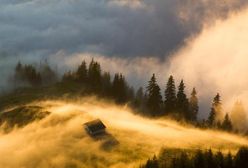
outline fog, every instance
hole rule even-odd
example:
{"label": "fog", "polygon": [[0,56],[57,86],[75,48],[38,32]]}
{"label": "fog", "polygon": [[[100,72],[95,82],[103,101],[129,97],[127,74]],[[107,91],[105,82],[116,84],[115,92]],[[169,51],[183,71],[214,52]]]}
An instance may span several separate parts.
{"label": "fog", "polygon": [[246,45],[248,41],[248,35],[246,31],[248,27],[246,20],[248,13],[247,9],[241,12],[230,14],[227,20],[217,20],[211,27],[206,26],[200,34],[196,37],[187,39],[186,45],[176,52],[172,53],[170,58],[158,59],[153,57],[131,58],[126,58],[112,57],[110,58],[106,56],[98,54],[84,53],[74,54],[69,57],[66,54],[58,53],[55,58],[62,61],[65,67],[72,67],[73,65],[77,65],[80,60],[85,59],[89,62],[93,58],[101,63],[104,70],[114,72],[121,72],[125,74],[129,82],[136,87],[141,86],[145,87],[152,74],[155,73],[158,79],[160,86],[164,91],[168,76],[172,74],[176,79],[176,85],[179,85],[179,80],[184,79],[186,85],[186,89],[189,95],[193,87],[196,87],[200,99],[201,117],[206,117],[210,111],[211,101],[218,91],[221,95],[224,111],[230,113],[236,100],[242,100],[244,103],[245,109],[248,109],[247,88],[248,79],[246,73],[248,70],[248,62],[247,58],[248,52]]}
{"label": "fog", "polygon": [[[241,146],[246,146],[248,143],[248,139],[235,135],[214,131],[207,130],[203,131],[186,125],[184,126],[174,121],[167,119],[151,120],[133,114],[131,109],[124,106],[117,106],[112,103],[97,99],[93,97],[87,97],[87,98],[70,101],[66,100],[56,100],[29,103],[29,105],[41,106],[44,111],[50,111],[51,115],[40,121],[30,124],[23,128],[16,129],[7,134],[1,133],[0,138],[0,163],[1,167],[9,168],[24,167],[28,168],[67,167],[131,167],[138,166],[146,159],[154,154],[158,153],[161,147],[188,149],[209,149],[235,152]],[[117,145],[107,147],[104,140],[97,141],[88,136],[83,128],[83,123],[97,118],[101,119],[106,126],[108,132],[120,143]]]}

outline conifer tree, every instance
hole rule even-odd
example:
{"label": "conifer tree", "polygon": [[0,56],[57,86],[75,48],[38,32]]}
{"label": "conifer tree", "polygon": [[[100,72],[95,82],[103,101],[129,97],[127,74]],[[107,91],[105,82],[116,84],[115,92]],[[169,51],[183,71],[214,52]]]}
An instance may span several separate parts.
{"label": "conifer tree", "polygon": [[247,131],[248,125],[247,118],[247,114],[244,107],[243,103],[241,101],[237,101],[234,105],[230,115],[231,120],[234,128],[240,132],[245,133]]}
{"label": "conifer tree", "polygon": [[216,113],[216,120],[219,121],[217,120],[222,120],[223,118],[222,106],[220,94],[218,92],[217,94],[214,98],[213,102],[213,106]]}
{"label": "conifer tree", "polygon": [[143,89],[141,86],[137,91],[135,95],[134,105],[137,107],[141,107],[143,105],[144,99],[144,94]]}
{"label": "conifer tree", "polygon": [[128,87],[125,80],[124,76],[121,74],[115,74],[112,86],[112,94],[114,97],[117,103],[125,103],[127,101],[128,97],[127,93]]}
{"label": "conifer tree", "polygon": [[211,110],[207,121],[209,126],[211,127],[214,126],[216,115],[216,113],[213,107],[211,107]]}
{"label": "conifer tree", "polygon": [[159,115],[161,111],[162,97],[160,92],[160,88],[157,83],[156,80],[155,74],[153,74],[148,84],[147,89],[147,102],[146,104],[149,111],[151,115],[155,116]]}
{"label": "conifer tree", "polygon": [[204,155],[201,150],[198,150],[196,153],[196,154],[193,160],[194,160],[194,167],[197,168],[206,168],[206,164],[205,160]]}
{"label": "conifer tree", "polygon": [[[85,83],[87,80],[88,74],[87,65],[85,61],[86,60],[82,61],[81,65],[79,66],[76,72],[76,77],[79,82],[81,82]],[[92,67],[91,67],[92,69],[94,68]]]}
{"label": "conifer tree", "polygon": [[189,103],[186,95],[184,90],[185,88],[185,86],[183,81],[182,79],[178,88],[177,98],[177,102],[176,107],[177,105],[177,110],[181,115],[187,119],[190,119],[191,117],[189,113]]}
{"label": "conifer tree", "polygon": [[91,60],[88,70],[88,77],[90,86],[94,89],[99,89],[101,86],[101,68],[99,63],[94,61],[92,58],[92,62]]}
{"label": "conifer tree", "polygon": [[50,66],[47,61],[43,64],[41,64],[40,71],[41,76],[42,80],[42,84],[45,85],[50,85],[56,83],[58,81],[58,77],[56,73]]}
{"label": "conifer tree", "polygon": [[246,148],[241,148],[236,155],[234,163],[235,164],[235,168],[247,168],[248,166],[247,157],[248,159],[248,149]]}
{"label": "conifer tree", "polygon": [[217,168],[217,165],[216,165],[213,153],[211,149],[210,149],[206,152],[205,156],[206,154],[206,160],[207,168]]}
{"label": "conifer tree", "polygon": [[221,127],[223,128],[221,129],[228,131],[232,131],[232,127],[233,129],[231,121],[228,114],[226,114],[223,122]]}
{"label": "conifer tree", "polygon": [[165,91],[165,101],[164,103],[165,107],[165,111],[166,113],[175,112],[176,110],[176,100],[177,102],[176,95],[176,91],[175,84],[173,76],[170,76],[167,83]]}
{"label": "conifer tree", "polygon": [[111,92],[112,83],[111,82],[111,76],[109,72],[104,72],[102,76],[102,87],[104,95],[109,96],[110,96]]}
{"label": "conifer tree", "polygon": [[219,151],[218,153],[217,151],[216,158],[217,168],[224,168],[224,157],[221,151]]}
{"label": "conifer tree", "polygon": [[15,68],[14,81],[15,85],[19,84],[19,82],[23,80],[24,77],[23,72],[23,66],[20,61],[19,61],[16,66]]}
{"label": "conifer tree", "polygon": [[189,102],[189,107],[191,118],[192,121],[196,121],[197,119],[197,117],[199,109],[198,102],[197,93],[195,88],[193,88]]}
{"label": "conifer tree", "polygon": [[231,153],[230,152],[225,156],[224,161],[224,167],[227,168],[233,168],[233,159]]}
{"label": "conifer tree", "polygon": [[211,109],[211,111],[208,118],[208,122],[209,126],[213,126],[216,125],[216,124],[219,120],[221,112],[222,114],[222,109],[220,96],[218,92],[217,95],[214,97]]}

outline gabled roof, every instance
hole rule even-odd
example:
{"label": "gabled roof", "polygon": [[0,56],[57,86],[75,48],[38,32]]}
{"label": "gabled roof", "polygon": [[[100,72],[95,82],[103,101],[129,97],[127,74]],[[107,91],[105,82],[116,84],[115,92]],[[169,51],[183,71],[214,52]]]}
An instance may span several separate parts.
{"label": "gabled roof", "polygon": [[94,133],[95,132],[99,131],[100,130],[104,130],[106,127],[100,119],[96,119],[98,120],[94,120],[86,123],[83,125],[86,126],[88,130],[89,130]]}

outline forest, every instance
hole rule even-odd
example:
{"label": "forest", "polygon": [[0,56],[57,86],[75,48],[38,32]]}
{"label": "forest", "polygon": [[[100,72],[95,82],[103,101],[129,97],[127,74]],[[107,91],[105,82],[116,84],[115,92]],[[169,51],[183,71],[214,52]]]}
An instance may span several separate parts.
{"label": "forest", "polygon": [[187,151],[182,151],[178,152],[176,156],[172,156],[169,160],[165,158],[168,157],[169,152],[165,149],[162,150],[159,155],[147,160],[146,164],[143,165],[139,168],[243,168],[248,167],[248,161],[247,163],[248,153],[248,149],[246,148],[241,148],[234,157],[231,153],[225,154],[224,155],[221,151],[215,152],[214,152],[210,149],[206,151],[198,150],[193,154]]}
{"label": "forest", "polygon": [[61,83],[66,85],[69,87],[79,86],[78,92],[83,89],[84,94],[94,94],[101,97],[114,100],[116,104],[127,104],[134,109],[139,114],[148,117],[156,118],[163,117],[168,117],[194,125],[201,128],[209,128],[238,133],[247,134],[247,128],[246,113],[241,101],[237,101],[234,105],[233,110],[231,114],[224,112],[222,106],[222,102],[220,94],[218,92],[214,97],[209,111],[208,118],[202,120],[198,119],[199,109],[197,91],[194,87],[189,97],[185,92],[185,88],[186,86],[182,78],[178,87],[175,84],[174,76],[170,75],[163,91],[157,83],[156,74],[153,74],[147,83],[145,88],[141,87],[135,90],[132,86],[129,85],[122,73],[115,73],[112,78],[110,73],[102,70],[100,63],[92,59],[88,66],[84,59],[81,64],[72,71],[67,71],[60,77],[59,73],[52,68],[47,61],[42,64],[38,68],[31,64],[26,65],[18,62],[15,68],[13,77],[11,79],[11,83],[13,83],[16,88],[21,87],[39,87],[53,85],[57,83]]}

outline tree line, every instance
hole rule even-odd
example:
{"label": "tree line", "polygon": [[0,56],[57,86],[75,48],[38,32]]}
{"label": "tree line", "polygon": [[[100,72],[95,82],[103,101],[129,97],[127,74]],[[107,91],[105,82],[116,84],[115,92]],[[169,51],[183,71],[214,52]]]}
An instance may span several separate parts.
{"label": "tree line", "polygon": [[[169,116],[179,120],[183,119],[184,121],[192,123],[203,128],[215,128],[229,131],[233,131],[233,126],[232,119],[239,121],[240,117],[235,119],[235,115],[230,117],[227,113],[223,116],[224,113],[222,109],[221,97],[219,93],[214,97],[212,103],[209,115],[207,119],[208,120],[198,121],[199,106],[196,88],[193,88],[189,98],[185,92],[186,85],[182,79],[176,88],[174,77],[171,74],[165,84],[165,89],[162,91],[157,82],[155,74],[152,75],[145,89],[141,87],[135,91],[127,82],[124,75],[116,72],[112,78],[110,72],[104,72],[101,67],[100,63],[92,59],[88,66],[85,60],[73,71],[68,71],[63,74],[61,80],[58,80],[57,74],[47,63],[43,64],[38,71],[33,65],[24,65],[18,62],[15,69],[14,81],[18,83],[20,81],[28,83],[34,87],[40,86],[51,83],[57,82],[65,84],[73,88],[75,83],[81,86],[84,90],[84,92],[96,94],[102,97],[113,99],[116,103],[121,104],[129,103],[129,105],[136,109],[140,114],[152,117],[156,117]],[[163,96],[162,96],[161,92],[163,92]],[[243,114],[242,118],[245,118]]]}
{"label": "tree line", "polygon": [[155,156],[151,159],[148,159],[144,165],[140,166],[140,168],[244,168],[248,167],[248,161],[247,163],[248,153],[248,149],[246,148],[240,148],[236,155],[233,156],[231,153],[225,154],[221,152],[214,153],[211,149],[206,151],[199,150],[193,155],[183,151],[179,154],[173,157],[169,158],[168,159],[166,150],[164,150],[160,153],[159,157]]}
{"label": "tree line", "polygon": [[58,77],[56,73],[49,65],[46,61],[45,62],[40,64],[39,71],[34,65],[28,64],[23,64],[20,62],[18,62],[15,68],[15,70],[14,75],[12,79],[13,83],[16,87],[21,86],[30,86],[35,87],[43,85],[50,85],[56,83],[58,79]]}

